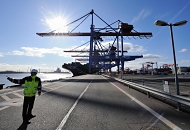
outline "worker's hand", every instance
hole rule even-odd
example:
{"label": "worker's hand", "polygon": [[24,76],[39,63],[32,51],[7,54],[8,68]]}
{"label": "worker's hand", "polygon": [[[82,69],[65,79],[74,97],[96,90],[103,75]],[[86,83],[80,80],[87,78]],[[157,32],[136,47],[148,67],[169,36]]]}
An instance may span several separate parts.
{"label": "worker's hand", "polygon": [[38,96],[42,95],[41,94],[41,92],[38,92]]}
{"label": "worker's hand", "polygon": [[10,81],[14,80],[12,78],[8,77],[6,78]]}

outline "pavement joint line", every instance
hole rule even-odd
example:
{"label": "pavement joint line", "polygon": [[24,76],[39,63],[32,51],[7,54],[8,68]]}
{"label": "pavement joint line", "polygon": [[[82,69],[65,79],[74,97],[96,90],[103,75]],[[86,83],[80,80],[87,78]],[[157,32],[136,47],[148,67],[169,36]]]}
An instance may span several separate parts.
{"label": "pavement joint line", "polygon": [[20,94],[16,93],[12,93],[15,95],[19,97],[24,98],[24,96]]}
{"label": "pavement joint line", "polygon": [[5,99],[7,101],[11,100],[8,96],[4,95],[0,96]]}
{"label": "pavement joint line", "polygon": [[147,106],[138,100],[137,99],[126,92],[113,83],[109,81],[111,84],[123,93],[134,101],[142,107],[153,115],[164,123],[168,126],[174,130],[174,129],[179,130],[183,130],[181,128],[174,124],[170,121],[165,118],[161,115],[156,112],[152,109]]}
{"label": "pavement joint line", "polygon": [[60,124],[57,128],[56,130],[62,130],[62,129],[70,115],[78,103],[79,101],[87,90],[91,83],[92,83],[92,79],[91,81],[87,86],[85,89],[80,95],[73,105],[69,111],[63,119]]}

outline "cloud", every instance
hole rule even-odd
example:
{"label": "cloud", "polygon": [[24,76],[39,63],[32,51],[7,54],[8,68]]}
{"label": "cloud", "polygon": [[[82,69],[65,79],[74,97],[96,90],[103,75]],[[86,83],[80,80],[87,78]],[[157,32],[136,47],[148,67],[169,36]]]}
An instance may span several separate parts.
{"label": "cloud", "polygon": [[[49,67],[45,65],[46,64],[31,66],[33,65],[28,65],[14,64],[1,63],[0,66],[0,71],[16,71],[29,72],[31,68],[40,69],[40,72],[52,72],[56,70],[56,68],[54,67]],[[66,70],[60,67],[64,72]]]}
{"label": "cloud", "polygon": [[151,11],[144,9],[142,9],[140,13],[139,11],[139,14],[135,17],[132,19],[131,24],[132,24],[139,21],[140,20],[142,20],[151,14]]}
{"label": "cloud", "polygon": [[183,48],[185,49],[183,49],[180,51],[178,52],[185,52],[189,50],[187,49]]}
{"label": "cloud", "polygon": [[0,53],[0,57],[4,57],[3,54]]}
{"label": "cloud", "polygon": [[147,51],[142,47],[144,46],[134,45],[131,43],[124,43],[123,42],[124,50],[127,50],[129,52],[142,52]]}
{"label": "cloud", "polygon": [[64,50],[61,48],[54,47],[52,48],[44,48],[28,47],[21,47],[22,50],[21,51],[19,50],[15,50],[11,52],[8,53],[8,55],[15,55],[24,56],[39,57],[44,57],[46,53],[47,54],[52,54],[65,57],[68,57],[69,55],[62,51]]}
{"label": "cloud", "polygon": [[190,63],[190,60],[182,60],[181,62],[182,64],[186,63]]}
{"label": "cloud", "polygon": [[142,61],[138,59],[134,61],[131,61],[125,62],[125,66],[124,64],[125,68],[130,68],[132,70],[136,69],[140,69],[142,66]]}
{"label": "cloud", "polygon": [[23,70],[23,71],[27,72],[28,68],[31,68],[31,65],[20,65],[16,64],[12,65],[5,63],[1,63],[0,66],[0,71],[14,70],[15,71]]}
{"label": "cloud", "polygon": [[143,59],[144,59],[148,60],[146,59],[153,60],[163,59],[164,57],[159,55],[149,54],[143,54]]}

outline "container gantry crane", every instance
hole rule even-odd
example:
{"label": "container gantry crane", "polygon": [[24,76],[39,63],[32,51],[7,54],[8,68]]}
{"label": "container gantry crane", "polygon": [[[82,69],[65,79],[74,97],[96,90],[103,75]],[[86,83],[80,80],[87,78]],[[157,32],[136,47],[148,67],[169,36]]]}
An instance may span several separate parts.
{"label": "container gantry crane", "polygon": [[[172,67],[172,70],[174,65],[175,64],[163,64],[162,66],[163,68],[167,68]],[[178,64],[175,65],[178,66]]]}
{"label": "container gantry crane", "polygon": [[[80,24],[71,31],[67,33],[63,33],[55,32],[56,30],[46,33],[35,33],[38,35],[43,37],[46,36],[90,36],[89,46],[89,50],[83,50],[79,51],[75,50],[68,50],[64,52],[79,52],[81,53],[88,52],[88,55],[76,56],[71,56],[74,57],[88,57],[89,66],[88,67],[89,73],[94,71],[93,70],[104,68],[109,69],[113,67],[117,66],[119,72],[119,67],[121,64],[121,70],[124,71],[124,62],[127,61],[135,60],[137,58],[141,58],[144,56],[142,55],[134,55],[132,56],[128,55],[124,55],[125,51],[123,45],[123,37],[125,36],[130,37],[128,36],[143,38],[147,38],[152,37],[152,33],[150,32],[139,32],[135,31],[133,25],[130,25],[126,23],[124,23],[119,20],[115,22],[111,24],[106,23],[102,18],[100,18],[92,9],[92,11],[78,19],[64,26],[68,26],[82,19],[84,19]],[[91,21],[90,32],[78,32],[80,33],[73,32],[86,18],[91,15]],[[112,44],[106,49],[105,48],[101,43],[103,41],[102,37],[107,37],[109,36],[113,36],[115,37]],[[107,25],[103,28],[95,28],[94,21],[94,16],[98,17],[101,21],[105,23]],[[111,26],[115,24],[116,22],[118,26],[115,28]],[[121,50],[118,49],[121,48]],[[83,59],[78,59],[81,60]],[[111,62],[116,62],[114,63]]]}

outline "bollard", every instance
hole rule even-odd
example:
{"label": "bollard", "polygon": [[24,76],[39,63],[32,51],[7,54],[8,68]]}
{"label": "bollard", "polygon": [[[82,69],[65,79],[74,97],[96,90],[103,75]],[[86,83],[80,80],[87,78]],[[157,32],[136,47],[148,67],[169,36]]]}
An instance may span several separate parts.
{"label": "bollard", "polygon": [[6,85],[4,84],[0,84],[0,89],[3,89],[3,85]]}

